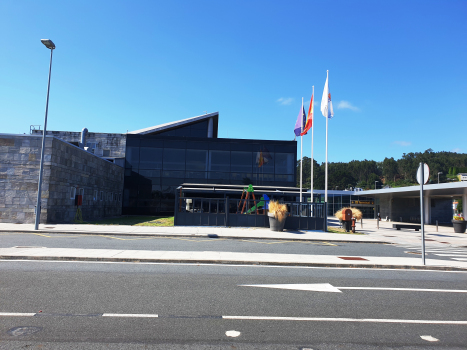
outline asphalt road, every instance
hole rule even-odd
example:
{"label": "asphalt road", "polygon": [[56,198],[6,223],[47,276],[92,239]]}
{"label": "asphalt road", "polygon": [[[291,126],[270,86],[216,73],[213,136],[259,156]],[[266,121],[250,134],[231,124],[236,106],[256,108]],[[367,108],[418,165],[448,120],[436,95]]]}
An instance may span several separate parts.
{"label": "asphalt road", "polygon": [[[465,349],[467,342],[467,293],[449,293],[445,290],[467,290],[467,272],[392,270],[346,269],[293,267],[165,264],[23,261],[0,261],[0,349],[265,349],[455,349]],[[277,284],[328,284],[343,288],[338,292],[322,292],[251,287],[246,285]],[[383,290],[367,289],[344,289],[352,287],[383,288]],[[431,292],[412,289],[439,289],[445,291]],[[403,288],[412,290],[389,290],[385,288]],[[461,320],[464,324],[452,324]]]}
{"label": "asphalt road", "polygon": [[[254,239],[195,238],[183,237],[155,237],[106,236],[66,234],[0,233],[0,248],[5,248],[19,246],[34,246],[52,248],[114,249],[144,250],[185,251],[219,251],[261,253],[302,254],[330,255],[408,257],[421,256],[419,251],[389,244],[369,243],[347,243],[324,241],[313,241],[309,242],[274,240]],[[436,255],[428,252],[426,256],[431,259],[449,259],[449,257]],[[467,256],[467,249],[457,248],[455,252],[464,251]],[[345,235],[341,238],[345,241]],[[449,253],[448,247],[445,253]]]}

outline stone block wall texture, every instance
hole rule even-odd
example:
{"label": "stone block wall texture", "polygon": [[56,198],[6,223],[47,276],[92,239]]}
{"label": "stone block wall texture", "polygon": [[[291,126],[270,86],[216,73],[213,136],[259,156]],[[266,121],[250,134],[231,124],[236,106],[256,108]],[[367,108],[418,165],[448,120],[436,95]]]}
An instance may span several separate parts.
{"label": "stone block wall texture", "polygon": [[[126,134],[106,133],[96,133],[88,132],[86,135],[86,143],[94,143],[96,146],[94,153],[95,155],[100,156],[123,158],[125,157],[126,143]],[[55,131],[47,131],[47,135],[53,136],[67,142],[79,143],[81,140],[81,132]],[[42,130],[33,130],[33,135],[42,135]]]}
{"label": "stone block wall texture", "polygon": [[[70,223],[74,221],[77,208],[74,200],[71,196],[72,187],[84,189],[83,204],[81,208],[83,220],[88,221],[110,216],[116,216],[121,215],[121,195],[123,187],[123,168],[107,161],[68,143],[53,137],[48,136],[46,140],[43,171],[41,223]],[[35,218],[34,209],[36,203],[42,140],[42,136],[0,134],[0,222],[21,223],[34,223]]]}

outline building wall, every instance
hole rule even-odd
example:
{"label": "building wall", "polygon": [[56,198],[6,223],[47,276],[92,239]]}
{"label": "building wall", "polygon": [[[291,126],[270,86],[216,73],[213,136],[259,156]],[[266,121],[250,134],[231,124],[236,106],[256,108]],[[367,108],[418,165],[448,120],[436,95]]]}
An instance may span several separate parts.
{"label": "building wall", "polygon": [[[32,137],[28,135],[10,135],[0,134],[0,222],[25,223],[29,223],[34,222],[34,210],[37,198],[38,180],[40,159],[41,137]],[[52,142],[52,138],[47,138],[46,143],[46,147],[50,148]],[[47,199],[48,195],[45,189],[42,193],[43,198]],[[44,173],[50,172],[49,166],[45,166]],[[45,211],[41,216],[41,221],[46,219]],[[44,158],[50,160],[50,156]]]}
{"label": "building wall", "polygon": [[444,224],[451,223],[452,218],[453,214],[452,205],[452,198],[431,198],[431,224],[435,224],[437,220],[439,224]]}
{"label": "building wall", "polygon": [[[71,186],[78,186],[84,189],[84,197],[82,209],[84,221],[121,214],[121,197],[123,185],[123,168],[98,157],[68,143],[52,137],[47,137],[44,158],[44,164],[42,190],[42,200],[41,223],[73,222],[76,211],[74,200],[70,198]],[[35,219],[34,209],[36,204],[42,137],[31,135],[12,135],[0,134],[0,222],[33,223]],[[93,199],[94,190],[105,193],[106,199],[101,201]],[[117,200],[109,200],[109,193],[116,193]]]}
{"label": "building wall", "polygon": [[[95,145],[94,154],[101,157],[116,157],[121,158],[125,157],[126,139],[126,134],[106,133],[96,133],[88,132],[86,135],[86,147]],[[55,131],[47,131],[47,135],[53,136],[62,140],[78,145],[81,140],[81,132]],[[33,135],[42,135],[42,130],[33,130]]]}
{"label": "building wall", "polygon": [[387,217],[392,221],[397,221],[419,223],[420,221],[420,198],[403,198],[393,197],[389,195],[384,195],[379,198],[379,206],[381,218],[384,219]]}
{"label": "building wall", "polygon": [[48,180],[49,192],[47,215],[47,222],[73,222],[77,209],[70,193],[73,187],[84,190],[83,202],[81,208],[83,221],[95,220],[104,217],[121,215],[123,182],[124,168],[102,159],[70,144],[54,138],[53,140],[50,173]]}
{"label": "building wall", "polygon": [[123,213],[131,215],[150,215],[173,212],[175,201],[175,189],[183,183],[241,185],[295,187],[296,182],[296,141],[249,140],[235,139],[173,137],[154,135],[134,135],[128,134],[125,167],[125,182],[123,208]]}

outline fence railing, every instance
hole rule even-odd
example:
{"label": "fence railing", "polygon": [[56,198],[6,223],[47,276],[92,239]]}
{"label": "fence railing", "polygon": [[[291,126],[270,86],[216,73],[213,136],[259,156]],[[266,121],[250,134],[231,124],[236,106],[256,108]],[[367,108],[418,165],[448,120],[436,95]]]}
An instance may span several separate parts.
{"label": "fence railing", "polygon": [[[266,203],[263,201],[250,199],[246,200],[225,198],[213,198],[191,197],[187,196],[181,197],[177,196],[175,203],[174,225],[196,226],[200,225],[205,226],[236,226],[269,227],[269,220],[267,216]],[[287,201],[283,203],[287,206],[287,210],[289,214],[286,220],[286,229],[323,229],[325,224],[325,209],[323,203],[304,203]]]}

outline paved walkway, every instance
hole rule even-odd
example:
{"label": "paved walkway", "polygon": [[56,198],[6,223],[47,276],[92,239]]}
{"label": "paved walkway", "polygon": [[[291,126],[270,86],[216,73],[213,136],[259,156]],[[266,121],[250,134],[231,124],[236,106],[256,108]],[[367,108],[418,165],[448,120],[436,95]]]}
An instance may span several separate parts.
{"label": "paved walkway", "polygon": [[[93,261],[169,262],[257,264],[356,267],[374,267],[461,270],[467,270],[467,261],[426,259],[426,267],[422,265],[421,256],[404,258],[371,256],[361,257],[343,257],[323,255],[277,254],[222,252],[153,251],[130,250],[80,249],[22,247],[0,249],[0,259],[78,260]],[[339,234],[317,231],[294,231],[274,232],[264,228],[189,227],[154,227],[132,226],[76,225],[40,225],[39,230],[35,232],[33,224],[0,224],[0,232],[24,232],[34,234],[44,234],[63,233],[72,234],[154,236],[220,237],[224,238],[325,241],[373,243],[389,243],[406,246],[421,247],[421,232],[412,230],[397,230],[392,228],[392,222],[379,221],[379,228],[376,220],[364,220],[363,227],[357,222],[357,232],[365,233],[363,235]],[[467,234],[455,234],[452,227],[437,227],[426,224],[425,229],[426,247],[432,249],[455,248],[467,252]],[[330,218],[329,222],[330,226],[337,226],[337,222]]]}

